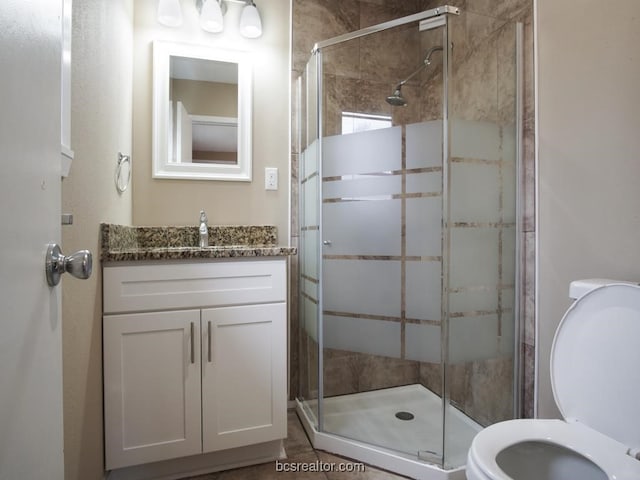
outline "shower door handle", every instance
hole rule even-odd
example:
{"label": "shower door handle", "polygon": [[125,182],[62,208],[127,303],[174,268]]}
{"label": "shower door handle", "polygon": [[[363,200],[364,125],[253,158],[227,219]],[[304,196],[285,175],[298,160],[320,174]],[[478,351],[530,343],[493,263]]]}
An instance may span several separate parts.
{"label": "shower door handle", "polygon": [[323,240],[323,242],[322,242],[324,246],[332,246],[332,241],[330,240]]}

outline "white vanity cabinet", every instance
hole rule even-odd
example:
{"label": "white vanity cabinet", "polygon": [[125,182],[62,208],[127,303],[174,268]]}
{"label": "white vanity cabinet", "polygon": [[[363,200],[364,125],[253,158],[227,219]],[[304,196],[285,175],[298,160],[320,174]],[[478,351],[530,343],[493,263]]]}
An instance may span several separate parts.
{"label": "white vanity cabinet", "polygon": [[103,268],[104,315],[103,324],[105,435],[106,466],[108,470],[247,446],[286,438],[286,260],[281,257],[264,259],[132,264],[107,266]]}

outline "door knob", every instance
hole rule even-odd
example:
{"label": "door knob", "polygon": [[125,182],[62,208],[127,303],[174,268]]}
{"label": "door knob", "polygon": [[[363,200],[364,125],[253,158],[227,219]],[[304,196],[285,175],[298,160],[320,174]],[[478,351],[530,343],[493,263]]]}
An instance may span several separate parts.
{"label": "door knob", "polygon": [[80,279],[88,279],[92,272],[92,253],[88,250],[81,250],[68,256],[64,256],[58,244],[49,244],[47,251],[45,265],[46,278],[49,286],[56,286],[60,281],[61,274],[68,272],[73,276]]}

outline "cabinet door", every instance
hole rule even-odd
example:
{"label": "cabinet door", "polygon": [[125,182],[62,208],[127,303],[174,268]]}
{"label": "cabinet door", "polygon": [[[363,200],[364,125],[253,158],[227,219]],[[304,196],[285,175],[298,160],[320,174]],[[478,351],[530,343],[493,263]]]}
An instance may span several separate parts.
{"label": "cabinet door", "polygon": [[203,348],[202,352],[203,398],[203,451],[208,452],[269,441],[286,437],[286,303],[228,307],[202,310]]}
{"label": "cabinet door", "polygon": [[201,453],[201,413],[200,310],[117,315],[108,315],[103,318],[104,364],[105,433],[106,468],[110,469]]}

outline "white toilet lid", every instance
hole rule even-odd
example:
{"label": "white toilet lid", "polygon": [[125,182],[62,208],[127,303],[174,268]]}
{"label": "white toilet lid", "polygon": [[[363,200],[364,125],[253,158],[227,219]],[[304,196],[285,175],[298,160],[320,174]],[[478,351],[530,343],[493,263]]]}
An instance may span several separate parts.
{"label": "white toilet lid", "polygon": [[640,448],[640,286],[624,284],[611,284],[593,290],[574,302],[562,319],[554,337],[551,353],[551,380],[555,401],[565,419],[578,421],[630,447]]}

